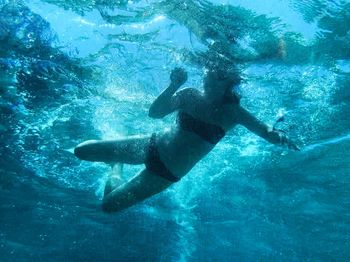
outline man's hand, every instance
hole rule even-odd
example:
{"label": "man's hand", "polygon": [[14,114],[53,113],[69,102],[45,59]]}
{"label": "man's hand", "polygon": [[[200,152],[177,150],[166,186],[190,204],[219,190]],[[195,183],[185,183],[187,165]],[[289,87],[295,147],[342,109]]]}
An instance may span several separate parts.
{"label": "man's hand", "polygon": [[281,130],[274,129],[269,132],[269,139],[272,143],[277,144],[283,145],[287,145],[288,148],[293,150],[300,151],[300,148],[291,140],[289,138],[285,133],[285,132]]}
{"label": "man's hand", "polygon": [[170,77],[171,83],[179,87],[184,84],[187,80],[187,72],[182,68],[174,68],[171,73]]}

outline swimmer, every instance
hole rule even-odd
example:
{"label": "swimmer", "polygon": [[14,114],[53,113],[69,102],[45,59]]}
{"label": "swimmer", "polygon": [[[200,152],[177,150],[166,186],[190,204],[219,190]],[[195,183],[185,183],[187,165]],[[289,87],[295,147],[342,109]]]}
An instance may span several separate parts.
{"label": "swimmer", "polygon": [[178,90],[187,80],[187,74],[182,68],[175,68],[170,75],[170,85],[158,96],[149,109],[149,117],[154,118],[160,118],[177,111],[177,122],[170,130],[143,136],[132,136],[115,140],[89,140],[78,145],[74,151],[75,155],[82,160],[103,162],[111,164],[121,163],[138,165],[145,164],[145,169],[125,183],[121,184],[114,180],[120,178],[121,167],[116,168],[118,174],[109,176],[104,193],[102,208],[105,212],[113,212],[122,210],[142,201],[162,191],[177,182],[191,170],[201,159],[207,155],[224,136],[230,130],[237,125],[241,125],[271,143],[285,145],[294,150],[300,149],[288,138],[284,132],[269,126],[256,118],[240,105],[239,98],[232,88],[238,85],[241,79],[237,70],[233,67],[226,70],[217,66],[208,70],[205,74],[203,92],[193,88],[185,88],[179,91]]}

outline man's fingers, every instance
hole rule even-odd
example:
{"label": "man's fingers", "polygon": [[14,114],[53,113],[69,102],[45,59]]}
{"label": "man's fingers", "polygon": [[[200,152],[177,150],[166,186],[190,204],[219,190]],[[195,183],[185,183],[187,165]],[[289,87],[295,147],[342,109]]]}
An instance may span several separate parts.
{"label": "man's fingers", "polygon": [[287,145],[288,149],[297,150],[295,151],[300,151],[300,148],[292,141],[284,134],[283,133],[280,137],[281,143],[283,145]]}

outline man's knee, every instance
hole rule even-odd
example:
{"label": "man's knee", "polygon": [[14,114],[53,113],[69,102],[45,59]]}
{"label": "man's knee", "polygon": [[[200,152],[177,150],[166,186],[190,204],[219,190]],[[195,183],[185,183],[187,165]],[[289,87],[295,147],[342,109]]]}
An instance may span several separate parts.
{"label": "man's knee", "polygon": [[84,152],[83,148],[78,145],[78,146],[74,148],[74,155],[80,159],[84,159]]}
{"label": "man's knee", "polygon": [[80,144],[76,147],[75,147],[74,151],[74,155],[80,159],[85,160],[89,160],[89,159],[93,153],[94,154],[93,146],[94,140],[91,140],[84,142]]}

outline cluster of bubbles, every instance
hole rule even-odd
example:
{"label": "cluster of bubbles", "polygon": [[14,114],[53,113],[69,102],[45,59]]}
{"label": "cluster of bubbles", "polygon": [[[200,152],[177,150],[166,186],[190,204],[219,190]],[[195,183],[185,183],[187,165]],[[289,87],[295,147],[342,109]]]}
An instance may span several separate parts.
{"label": "cluster of bubbles", "polygon": [[[82,79],[87,79],[91,72],[89,68],[85,67],[81,61],[62,52],[58,46],[58,38],[51,28],[49,23],[40,16],[32,12],[26,5],[16,1],[10,3],[0,2],[0,123],[1,153],[3,166],[0,172],[0,181],[4,176],[8,180],[10,170],[19,175],[24,170],[29,170],[37,175],[45,173],[45,169],[40,171],[34,169],[42,169],[41,162],[45,163],[54,161],[53,157],[66,160],[64,156],[57,157],[61,140],[68,140],[64,134],[71,130],[73,138],[71,143],[76,143],[74,137],[79,139],[81,135],[79,121],[83,122],[85,120],[78,119],[74,106],[68,106],[80,94],[88,89]],[[69,124],[65,124],[64,117]]]}

